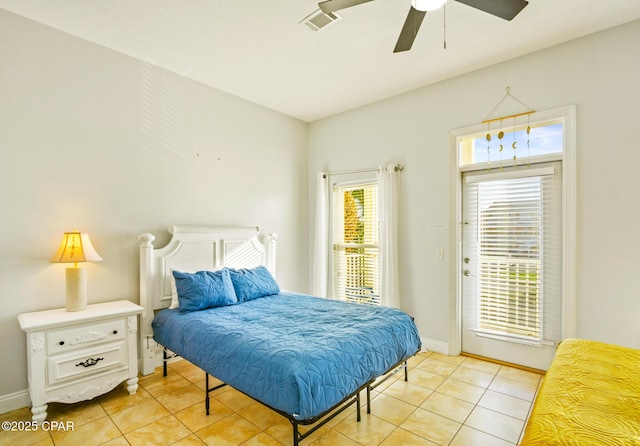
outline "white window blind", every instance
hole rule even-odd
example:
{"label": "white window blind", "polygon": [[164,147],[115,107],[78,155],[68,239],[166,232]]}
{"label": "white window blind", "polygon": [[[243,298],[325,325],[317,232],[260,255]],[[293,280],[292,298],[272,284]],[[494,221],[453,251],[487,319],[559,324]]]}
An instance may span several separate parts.
{"label": "white window blind", "polygon": [[469,191],[467,201],[477,236],[477,241],[471,261],[477,266],[476,275],[478,300],[477,305],[477,331],[538,341],[555,341],[559,339],[561,330],[562,254],[562,212],[560,166],[557,162],[553,168],[519,170],[514,176],[508,173],[467,176]]}
{"label": "white window blind", "polygon": [[366,183],[342,185],[337,184],[333,186],[332,208],[333,220],[333,279],[334,297],[350,301],[374,304],[380,304],[379,254],[378,182]]}

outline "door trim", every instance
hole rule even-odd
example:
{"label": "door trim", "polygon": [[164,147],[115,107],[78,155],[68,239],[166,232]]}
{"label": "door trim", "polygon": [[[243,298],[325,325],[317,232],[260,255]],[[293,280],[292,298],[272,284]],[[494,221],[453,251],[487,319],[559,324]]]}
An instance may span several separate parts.
{"label": "door trim", "polygon": [[[576,285],[576,196],[577,192],[576,161],[576,106],[572,105],[534,113],[535,119],[543,120],[562,119],[564,123],[564,152],[561,157],[563,164],[563,182],[562,186],[563,202],[562,212],[563,226],[563,285],[562,306],[563,310],[562,331],[562,339],[576,336],[576,299],[575,295]],[[449,131],[450,167],[449,202],[453,204],[450,208],[449,221],[449,252],[454,253],[449,259],[449,334],[448,353],[455,356],[461,354],[462,336],[462,269],[462,170],[459,166],[459,151],[456,144],[459,138],[483,132],[486,126],[482,124],[477,124],[455,129]]]}

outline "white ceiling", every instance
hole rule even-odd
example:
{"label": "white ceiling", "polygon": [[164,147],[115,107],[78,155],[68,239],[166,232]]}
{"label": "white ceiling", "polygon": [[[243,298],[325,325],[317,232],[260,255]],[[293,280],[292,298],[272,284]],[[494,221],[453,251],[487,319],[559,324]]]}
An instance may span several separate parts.
{"label": "white ceiling", "polygon": [[510,23],[452,0],[446,6],[446,51],[443,47],[444,14],[443,9],[427,14],[411,51],[394,55],[392,51],[410,6],[410,0],[377,0],[340,11],[342,19],[314,33],[300,21],[319,8],[313,0],[1,0],[0,7],[76,36],[134,57],[291,116],[309,122],[505,60],[640,18],[640,0],[534,0]]}

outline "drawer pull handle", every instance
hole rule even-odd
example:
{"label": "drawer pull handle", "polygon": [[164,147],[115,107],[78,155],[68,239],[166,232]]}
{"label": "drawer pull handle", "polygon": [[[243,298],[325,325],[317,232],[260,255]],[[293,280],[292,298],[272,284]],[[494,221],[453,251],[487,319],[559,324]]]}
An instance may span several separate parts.
{"label": "drawer pull handle", "polygon": [[117,330],[113,330],[113,334],[115,335],[119,332]]}
{"label": "drawer pull handle", "polygon": [[101,357],[95,359],[91,358],[88,359],[75,365],[76,367],[81,366],[86,367],[84,368],[90,367],[95,365],[100,361],[105,359]]}
{"label": "drawer pull handle", "polygon": [[65,344],[65,342],[64,341],[60,341],[59,344],[61,346]]}

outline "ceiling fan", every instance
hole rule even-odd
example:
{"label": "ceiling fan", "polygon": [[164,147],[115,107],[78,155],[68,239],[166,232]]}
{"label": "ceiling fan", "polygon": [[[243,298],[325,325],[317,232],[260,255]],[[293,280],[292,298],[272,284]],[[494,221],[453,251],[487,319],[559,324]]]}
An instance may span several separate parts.
{"label": "ceiling fan", "polygon": [[[435,10],[443,6],[447,0],[412,0],[412,4],[397,42],[394,49],[394,53],[406,51],[411,48],[421,24],[427,12]],[[509,21],[513,19],[522,9],[528,5],[528,1],[524,0],[453,0],[480,10]],[[347,8],[371,1],[373,0],[324,0],[318,5],[323,13],[329,14],[339,10]]]}

